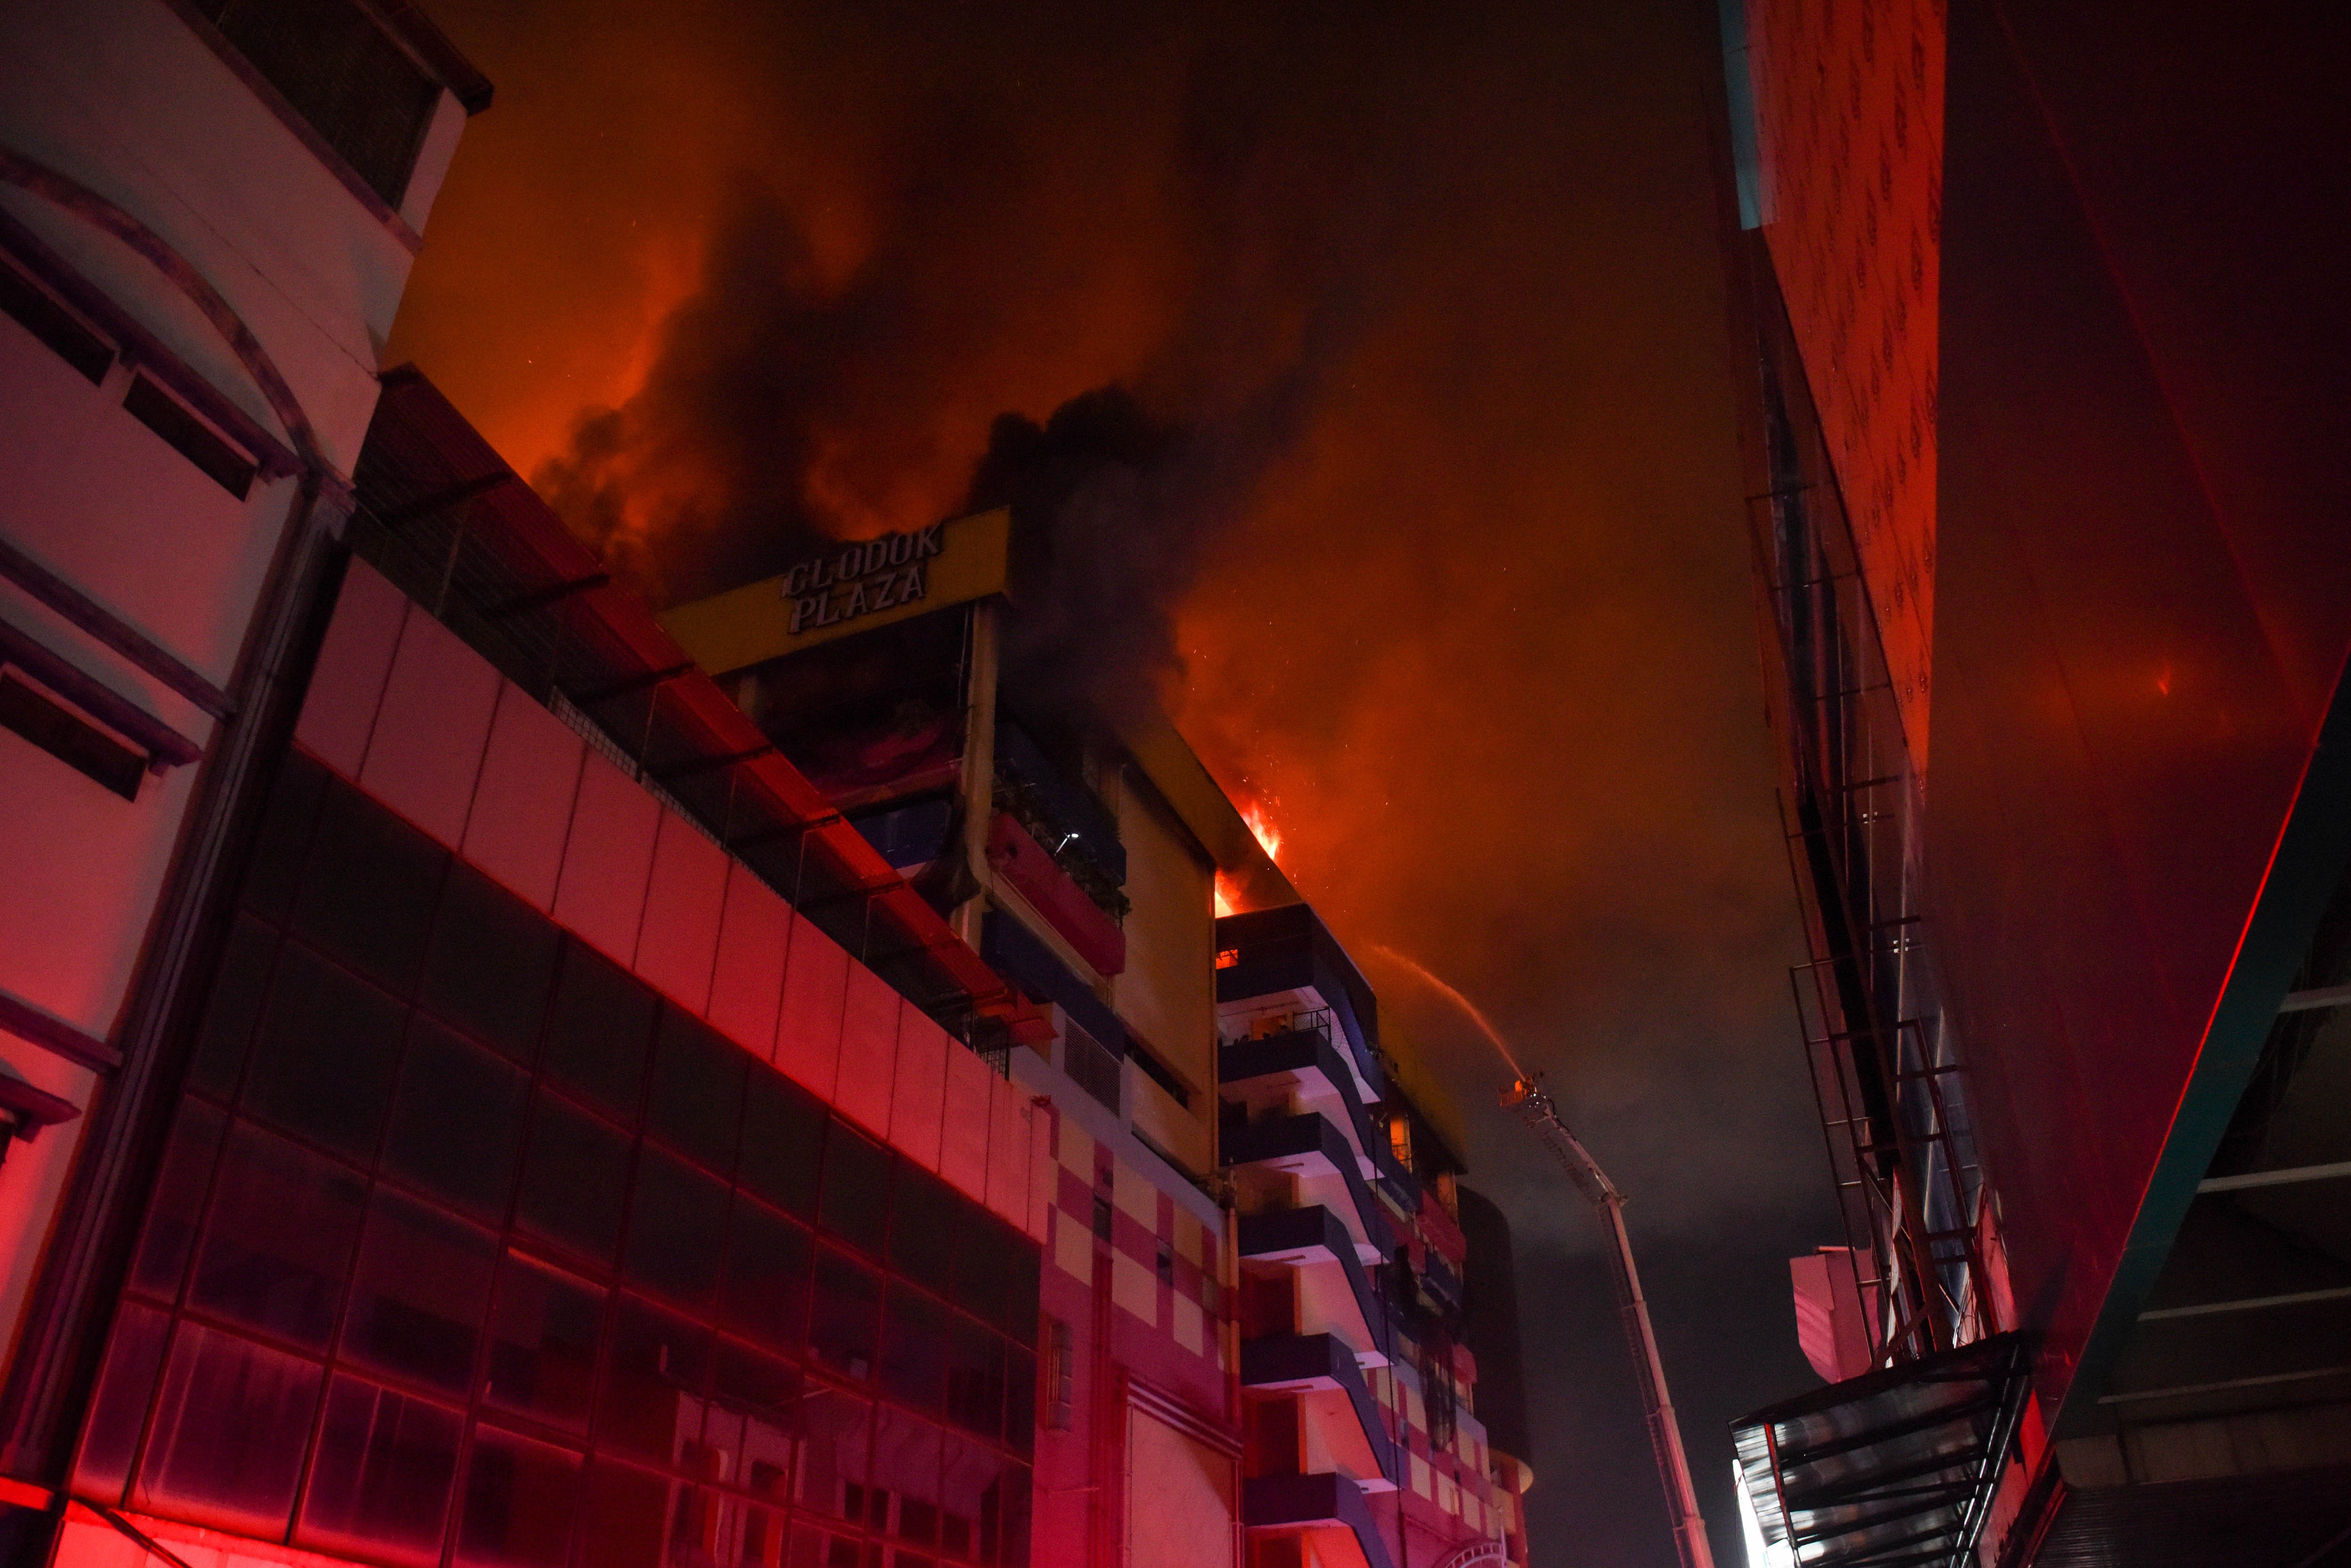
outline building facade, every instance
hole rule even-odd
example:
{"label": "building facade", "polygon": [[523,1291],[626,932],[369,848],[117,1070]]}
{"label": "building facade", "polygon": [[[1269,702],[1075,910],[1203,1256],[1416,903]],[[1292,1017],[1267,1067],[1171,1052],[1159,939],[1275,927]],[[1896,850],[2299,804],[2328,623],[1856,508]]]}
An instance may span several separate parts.
{"label": "building facade", "polygon": [[[1806,1349],[1832,1385],[1739,1424],[1744,1482],[1764,1546],[1815,1562],[2316,1563],[2335,1542],[2351,1426],[2340,1347],[2351,1334],[2350,1141],[2339,1105],[2351,802],[2340,751],[2351,552],[2334,521],[2345,486],[2343,307],[2314,293],[2344,176],[2342,105],[2315,75],[2344,40],[2276,10],[2210,17],[2187,8],[1774,2],[1725,5],[1724,226],[1747,428],[1750,508],[1790,845],[1813,950],[1797,985],[1848,1234],[1795,1269]],[[1884,1437],[1877,1461],[1854,1448],[1856,1431]]]}
{"label": "building facade", "polygon": [[488,102],[489,87],[423,18],[405,7],[105,2],[11,7],[0,26],[0,1144],[9,1156],[0,1187],[0,1470],[56,1477],[89,1374],[92,1323],[124,1207],[143,1202],[134,1162],[155,1091],[152,1072],[206,944],[204,908],[289,716],[279,694],[308,590],[350,503],[352,476],[376,397],[376,357],[466,116]]}
{"label": "building facade", "polygon": [[1171,726],[1134,704],[1116,721],[1002,673],[1014,517],[1003,511],[835,549],[782,579],[654,617],[581,546],[426,380],[374,361],[455,133],[488,87],[408,7],[123,1],[11,15],[0,168],[0,461],[8,470],[0,687],[6,1161],[0,1186],[11,1345],[0,1393],[0,1543],[18,1564],[809,1568],[1525,1561],[1522,1460],[1488,1448],[1475,1391],[1516,1380],[1464,1348],[1457,1149],[1382,1049],[1372,993]]}

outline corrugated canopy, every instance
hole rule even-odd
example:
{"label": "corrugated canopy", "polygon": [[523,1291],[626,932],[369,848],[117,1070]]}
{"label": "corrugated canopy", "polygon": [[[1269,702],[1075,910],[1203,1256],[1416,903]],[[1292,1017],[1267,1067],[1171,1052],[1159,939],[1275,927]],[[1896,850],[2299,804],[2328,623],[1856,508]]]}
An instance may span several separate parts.
{"label": "corrugated canopy", "polygon": [[1816,1568],[1955,1568],[1970,1558],[2028,1392],[2029,1354],[2020,1334],[1999,1335],[1850,1380],[1755,1413],[1731,1425],[1741,1484],[1767,1543],[1789,1542],[1796,1563]]}

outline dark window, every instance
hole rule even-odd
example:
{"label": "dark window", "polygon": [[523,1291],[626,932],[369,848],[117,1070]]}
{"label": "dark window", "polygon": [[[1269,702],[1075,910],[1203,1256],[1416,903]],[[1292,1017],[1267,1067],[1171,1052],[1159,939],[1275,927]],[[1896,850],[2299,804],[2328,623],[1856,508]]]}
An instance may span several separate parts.
{"label": "dark window", "polygon": [[403,997],[413,991],[448,856],[436,843],[339,781],[329,787],[314,839],[292,929]]}
{"label": "dark window", "polygon": [[949,1359],[947,1341],[953,1313],[923,1292],[893,1281],[887,1290],[879,1378],[885,1394],[934,1414],[943,1407]]}
{"label": "dark window", "polygon": [[946,1313],[940,1340],[946,1383],[946,1415],[956,1425],[990,1441],[998,1440],[1003,1432],[1006,1397],[1006,1343],[1002,1336],[958,1313]]}
{"label": "dark window", "polygon": [[820,1249],[813,1289],[809,1342],[810,1354],[814,1359],[852,1378],[863,1381],[873,1374],[882,1283],[875,1273],[830,1248]]}
{"label": "dark window", "polygon": [[590,1114],[543,1092],[538,1098],[516,1216],[517,1227],[571,1247],[601,1261],[609,1261],[617,1244],[626,1185],[629,1142],[626,1136]]}
{"label": "dark window", "polygon": [[208,1223],[188,1294],[191,1304],[209,1313],[255,1327],[308,1348],[324,1350],[334,1330],[343,1283],[360,1227],[363,1190],[360,1180],[340,1166],[256,1129],[241,1125],[232,1134],[217,1178]]}
{"label": "dark window", "polygon": [[1032,1476],[1029,1467],[1018,1464],[1008,1467],[1001,1481],[993,1489],[1001,1504],[995,1520],[985,1521],[980,1556],[983,1564],[1017,1568],[1029,1562]]}
{"label": "dark window", "polygon": [[599,1405],[596,1437],[599,1447],[617,1449],[655,1462],[673,1462],[680,1439],[698,1440],[710,1364],[710,1332],[687,1319],[624,1294],[616,1312]]}
{"label": "dark window", "polygon": [[0,264],[0,311],[12,318],[94,385],[102,382],[114,359],[111,346],[34,283],[13,267]]}
{"label": "dark window", "polygon": [[400,1004],[368,984],[293,944],[282,952],[242,1102],[246,1107],[287,1129],[359,1160],[374,1155],[397,1070],[405,1013]]}
{"label": "dark window", "polygon": [[1106,1241],[1112,1239],[1113,1228],[1113,1207],[1108,1195],[1097,1191],[1092,1198],[1092,1230],[1096,1237]]}
{"label": "dark window", "polygon": [[255,1024],[262,1010],[278,941],[276,932],[247,916],[240,915],[232,930],[220,968],[216,973],[190,1069],[190,1086],[226,1098],[233,1095]]}
{"label": "dark window", "polygon": [[793,1497],[799,1508],[836,1519],[860,1516],[871,1463],[872,1403],[830,1385],[811,1383],[803,1395],[799,1415],[802,1446],[793,1483]]}
{"label": "dark window", "polygon": [[[990,1214],[971,1206],[958,1230],[954,1301],[1028,1346],[1036,1344],[1039,1274],[1037,1254],[1027,1239]],[[1101,1233],[1101,1209],[1097,1208],[1097,1234]]]}
{"label": "dark window", "polygon": [[200,0],[200,7],[236,48],[389,207],[400,206],[417,152],[438,99],[439,87],[362,9],[350,0]]}
{"label": "dark window", "polygon": [[287,1525],[321,1380],[320,1368],[311,1362],[184,1320],[176,1331],[162,1381],[153,1432],[134,1493],[134,1507],[243,1534],[282,1539]]}
{"label": "dark window", "polygon": [[597,1347],[607,1292],[585,1281],[521,1255],[508,1254],[502,1270],[489,1331],[488,1378],[484,1396],[488,1404],[579,1433],[587,1431]]}
{"label": "dark window", "polygon": [[819,1217],[822,1228],[873,1256],[881,1255],[885,1239],[892,1158],[887,1150],[853,1132],[836,1119],[828,1130]]}
{"label": "dark window", "polygon": [[665,1563],[705,1563],[715,1562],[715,1554],[670,1550],[674,1542],[680,1547],[700,1544],[702,1512],[695,1508],[691,1489],[657,1474],[599,1458],[590,1474],[581,1534],[580,1568],[659,1568]]}
{"label": "dark window", "polygon": [[744,1187],[769,1202],[802,1217],[814,1216],[827,1116],[822,1103],[774,1070],[754,1062],[749,1070],[737,1179]]}
{"label": "dark window", "polygon": [[1189,1109],[1192,1098],[1192,1090],[1165,1063],[1130,1037],[1127,1057],[1144,1075],[1162,1089],[1181,1106]]}
{"label": "dark window", "polygon": [[324,768],[298,751],[286,752],[271,789],[268,806],[248,863],[243,892],[244,903],[274,922],[284,923],[293,906],[299,886],[299,876],[329,777]]}
{"label": "dark window", "polygon": [[0,670],[0,727],[6,728],[125,800],[135,800],[150,758],[145,754],[126,746],[43,691],[9,671]]}
{"label": "dark window", "polygon": [[125,410],[193,465],[199,470],[241,502],[248,496],[258,465],[154,382],[142,374],[134,377],[123,402]]}
{"label": "dark window", "polygon": [[580,942],[567,942],[550,1015],[542,1071],[631,1126],[635,1125],[657,1002],[653,993]]}
{"label": "dark window", "polygon": [[476,1040],[527,1066],[532,1063],[559,947],[559,935],[547,921],[473,868],[458,863],[450,873],[425,962],[418,999],[428,1009]]}
{"label": "dark window", "polygon": [[657,1035],[646,1103],[646,1131],[704,1166],[723,1176],[732,1176],[749,1056],[724,1037],[677,1008],[664,1008]]}
{"label": "dark window", "polygon": [[953,1258],[957,1238],[971,1206],[949,1186],[908,1162],[901,1162],[895,1170],[888,1259],[891,1267],[941,1294],[949,1293],[953,1281]]}
{"label": "dark window", "polygon": [[463,1419],[457,1411],[352,1378],[338,1376],[330,1387],[296,1538],[304,1546],[407,1568],[429,1568],[437,1563],[456,1469]]}
{"label": "dark window", "polygon": [[504,1220],[519,1158],[528,1104],[528,1081],[523,1072],[420,1015],[413,1019],[393,1107],[383,1169],[494,1223]]}
{"label": "dark window", "polygon": [[726,1326],[767,1345],[796,1350],[804,1341],[813,1249],[807,1228],[740,1195],[735,1200],[726,1249],[726,1278],[720,1300],[720,1320]]}
{"label": "dark window", "polygon": [[698,1305],[709,1302],[717,1284],[729,1197],[726,1186],[658,1149],[646,1146],[640,1155],[622,1267],[630,1278],[681,1302]]}
{"label": "dark window", "polygon": [[195,1238],[225,1122],[222,1113],[196,1100],[184,1102],[161,1167],[131,1280],[133,1288],[167,1300],[175,1299]]}
{"label": "dark window", "polygon": [[453,1560],[465,1568],[561,1568],[566,1557],[579,1498],[580,1458],[575,1452],[490,1427],[475,1429],[463,1490],[463,1508]]}
{"label": "dark window", "polygon": [[375,1193],[361,1248],[342,1341],[342,1356],[349,1362],[460,1396],[470,1393],[476,1344],[488,1303],[498,1249],[490,1235],[386,1188]]}
{"label": "dark window", "polygon": [[1036,1354],[1013,1345],[1007,1350],[1006,1408],[1002,1431],[1005,1443],[1015,1451],[1025,1456],[1032,1452],[1037,1421],[1038,1360]]}

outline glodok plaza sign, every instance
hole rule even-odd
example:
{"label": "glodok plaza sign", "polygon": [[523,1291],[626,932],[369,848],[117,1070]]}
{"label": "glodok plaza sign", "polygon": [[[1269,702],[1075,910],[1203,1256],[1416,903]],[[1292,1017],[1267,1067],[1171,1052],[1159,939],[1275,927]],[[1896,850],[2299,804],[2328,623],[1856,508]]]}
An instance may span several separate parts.
{"label": "glodok plaza sign", "polygon": [[788,632],[829,626],[926,598],[926,563],[942,553],[943,522],[916,530],[894,532],[794,566],[780,580],[781,597],[791,604]]}
{"label": "glodok plaza sign", "polygon": [[841,543],[770,578],[671,610],[660,617],[663,625],[708,674],[724,674],[830,640],[1005,591],[1009,538],[1009,512],[1000,509],[860,541]]}

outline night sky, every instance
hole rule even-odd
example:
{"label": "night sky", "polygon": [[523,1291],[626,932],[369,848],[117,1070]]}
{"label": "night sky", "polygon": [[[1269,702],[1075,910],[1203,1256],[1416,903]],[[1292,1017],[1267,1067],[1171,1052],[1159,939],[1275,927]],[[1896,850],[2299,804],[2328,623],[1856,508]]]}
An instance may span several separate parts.
{"label": "night sky", "polygon": [[1576,0],[1542,6],[780,5],[752,0],[429,0],[429,12],[497,85],[444,186],[387,360],[417,361],[507,456],[657,599],[726,587],[810,532],[862,536],[957,510],[998,414],[1044,420],[1070,398],[1115,382],[1168,432],[1163,467],[1134,477],[1152,536],[1105,535],[1114,619],[1172,628],[1138,657],[1213,771],[1280,831],[1280,858],[1458,1092],[1473,1176],[1515,1223],[1534,1433],[1533,1556],[1545,1568],[1674,1562],[1591,1214],[1491,1097],[1508,1073],[1460,1013],[1377,949],[1409,954],[1485,1008],[1624,1187],[1719,1558],[1740,1561],[1728,1485],[1728,1418],[1817,1383],[1796,1349],[1784,1259],[1837,1239],[1786,972],[1802,953],[1763,727],[1706,119],[1715,47],[1711,0]]}

